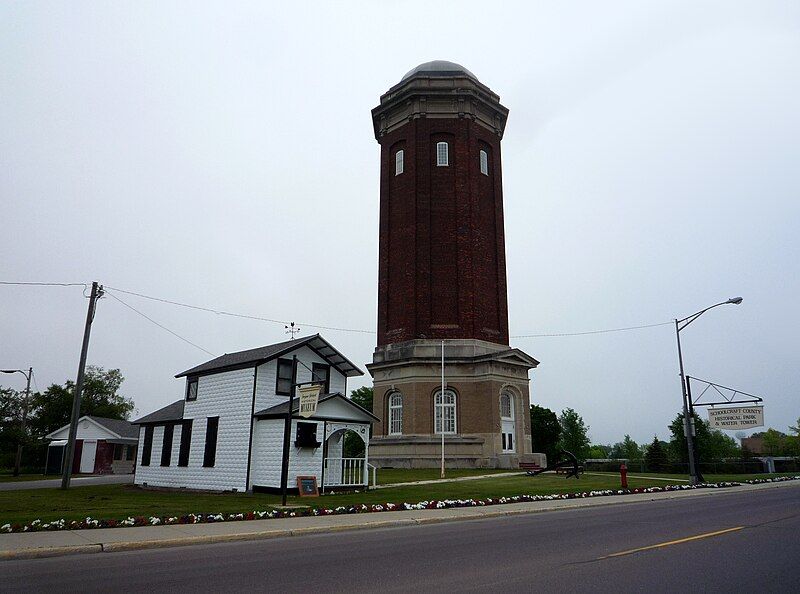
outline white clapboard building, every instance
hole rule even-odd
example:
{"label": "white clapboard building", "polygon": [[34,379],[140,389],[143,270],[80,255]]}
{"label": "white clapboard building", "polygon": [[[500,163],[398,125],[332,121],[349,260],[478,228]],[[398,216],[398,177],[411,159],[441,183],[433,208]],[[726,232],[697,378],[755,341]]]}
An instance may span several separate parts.
{"label": "white clapboard building", "polygon": [[[346,397],[347,378],[364,374],[319,334],[258,348],[224,355],[176,375],[186,378],[185,397],[135,421],[139,428],[139,445],[135,481],[137,485],[223,491],[278,490],[281,484],[284,427],[291,390],[297,384],[314,381],[322,384],[316,412],[306,419],[298,414],[299,397],[295,394],[290,437],[288,487],[296,492],[298,476],[315,476],[319,488],[336,488],[367,485],[369,428],[376,417]],[[344,435],[349,432],[357,435],[365,444],[364,458],[343,458]],[[293,375],[293,359],[297,356],[296,376]]]}

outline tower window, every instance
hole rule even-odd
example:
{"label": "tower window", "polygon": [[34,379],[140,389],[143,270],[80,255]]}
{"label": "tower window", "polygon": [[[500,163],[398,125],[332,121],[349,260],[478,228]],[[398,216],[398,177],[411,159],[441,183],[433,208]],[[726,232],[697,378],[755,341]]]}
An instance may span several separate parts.
{"label": "tower window", "polygon": [[449,166],[449,146],[447,142],[438,142],[436,146],[437,166]]}
{"label": "tower window", "polygon": [[508,419],[513,419],[513,414],[512,399],[509,394],[503,393],[500,398],[500,412],[501,418]]}
{"label": "tower window", "polygon": [[401,175],[404,171],[404,150],[397,150],[395,157],[395,175]]}
{"label": "tower window", "polygon": [[443,392],[440,390],[436,392],[434,401],[435,407],[435,425],[434,432],[438,434],[455,434],[457,429],[456,424],[456,393],[448,389]]}
{"label": "tower window", "polygon": [[403,409],[402,396],[398,391],[389,396],[389,435],[398,435],[402,434],[403,424]]}
{"label": "tower window", "polygon": [[488,153],[484,150],[480,150],[479,156],[480,166],[480,172],[483,174],[488,176]]}

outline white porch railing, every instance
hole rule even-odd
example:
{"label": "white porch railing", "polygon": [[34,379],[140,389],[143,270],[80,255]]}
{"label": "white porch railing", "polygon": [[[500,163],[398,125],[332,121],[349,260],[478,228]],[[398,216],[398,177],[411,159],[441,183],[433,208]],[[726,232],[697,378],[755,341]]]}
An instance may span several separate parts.
{"label": "white porch railing", "polygon": [[369,475],[365,458],[335,458],[331,457],[324,460],[324,469],[323,487],[348,486],[368,486]]}

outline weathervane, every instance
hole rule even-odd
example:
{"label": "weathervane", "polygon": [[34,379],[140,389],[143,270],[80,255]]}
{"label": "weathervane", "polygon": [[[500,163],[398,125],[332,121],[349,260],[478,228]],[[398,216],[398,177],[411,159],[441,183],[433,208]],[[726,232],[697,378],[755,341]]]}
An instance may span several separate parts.
{"label": "weathervane", "polygon": [[300,328],[295,326],[295,322],[290,322],[290,324],[285,326],[285,329],[286,333],[291,335],[292,339],[294,339],[295,335],[295,334],[300,332]]}

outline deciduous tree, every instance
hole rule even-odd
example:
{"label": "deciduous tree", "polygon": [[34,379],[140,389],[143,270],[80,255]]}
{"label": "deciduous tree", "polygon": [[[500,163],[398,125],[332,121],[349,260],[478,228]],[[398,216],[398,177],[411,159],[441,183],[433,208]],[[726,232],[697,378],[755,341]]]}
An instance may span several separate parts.
{"label": "deciduous tree", "polygon": [[588,434],[589,427],[585,423],[582,418],[577,412],[570,408],[565,408],[559,417],[558,421],[561,428],[561,435],[559,443],[560,449],[568,451],[575,455],[578,459],[582,460],[586,459],[590,445]]}
{"label": "deciduous tree", "polygon": [[544,453],[547,457],[548,463],[554,461],[556,457],[561,430],[557,416],[553,411],[547,408],[531,404],[530,411],[532,446],[532,452]]}
{"label": "deciduous tree", "polygon": [[[106,370],[97,366],[87,366],[81,398],[80,416],[89,415],[118,419],[128,419],[135,408],[134,400],[120,394],[119,390],[125,379],[119,369]],[[36,435],[40,438],[70,422],[74,391],[74,382],[69,380],[63,385],[53,384],[42,393],[33,394],[31,406],[31,425]]]}

